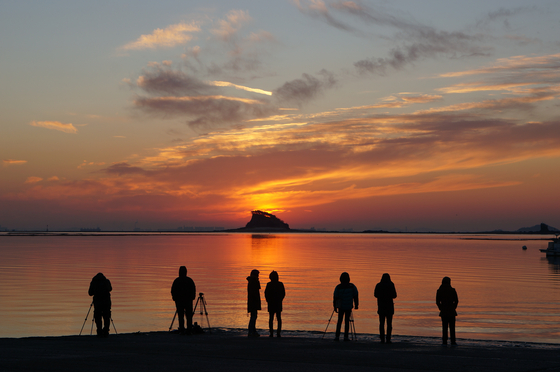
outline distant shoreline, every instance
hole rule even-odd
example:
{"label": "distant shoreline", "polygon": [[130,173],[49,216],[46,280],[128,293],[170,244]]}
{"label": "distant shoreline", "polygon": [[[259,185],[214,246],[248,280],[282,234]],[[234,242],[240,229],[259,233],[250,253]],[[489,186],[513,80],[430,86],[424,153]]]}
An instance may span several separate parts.
{"label": "distant shoreline", "polygon": [[[461,239],[468,240],[510,240],[514,241],[537,240],[549,240],[553,238],[549,236],[557,235],[559,233],[551,232],[546,233],[540,232],[494,232],[490,231],[472,232],[401,232],[379,231],[363,231],[359,232],[339,231],[324,231],[302,230],[291,229],[289,230],[264,229],[238,229],[234,230],[206,231],[147,231],[143,232],[137,231],[112,231],[92,232],[70,231],[14,231],[0,232],[0,237],[20,237],[39,236],[44,237],[53,236],[170,236],[193,235],[237,234],[242,234],[246,233],[257,234],[333,234],[356,235],[360,234],[373,235],[472,235],[473,237],[466,237]],[[474,237],[476,235],[491,235],[500,236],[515,235],[524,237],[510,238],[504,238],[496,239],[492,237]]]}

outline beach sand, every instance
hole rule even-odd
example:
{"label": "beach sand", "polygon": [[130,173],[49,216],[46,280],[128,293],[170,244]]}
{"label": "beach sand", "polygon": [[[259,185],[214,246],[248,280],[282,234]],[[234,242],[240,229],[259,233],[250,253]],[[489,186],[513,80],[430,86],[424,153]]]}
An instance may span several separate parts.
{"label": "beach sand", "polygon": [[292,372],[337,371],[490,371],[494,372],[537,371],[560,371],[560,345],[548,344],[466,340],[458,339],[459,346],[443,346],[439,344],[439,339],[401,336],[395,336],[392,345],[380,344],[374,337],[358,335],[357,341],[333,342],[333,334],[327,334],[323,340],[320,334],[288,332],[281,338],[270,338],[265,334],[258,338],[248,338],[242,330],[213,329],[211,333],[187,336],[168,332],[113,334],[106,339],[88,335],[74,336],[15,338],[0,338],[0,371],[244,371],[288,371]]}

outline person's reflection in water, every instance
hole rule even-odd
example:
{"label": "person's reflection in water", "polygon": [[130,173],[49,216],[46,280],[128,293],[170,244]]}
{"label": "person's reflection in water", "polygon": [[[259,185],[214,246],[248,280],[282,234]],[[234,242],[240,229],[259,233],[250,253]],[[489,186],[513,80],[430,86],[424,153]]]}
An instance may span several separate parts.
{"label": "person's reflection in water", "polygon": [[102,337],[108,337],[109,333],[111,318],[111,298],[110,293],[112,290],[111,282],[101,273],[99,273],[93,277],[90,284],[88,292],[89,296],[93,296],[94,314],[94,318],[97,329],[97,336]]}
{"label": "person's reflection in water", "polygon": [[275,314],[276,314],[277,324],[278,322],[277,333],[277,337],[281,337],[282,322],[281,313],[283,309],[282,306],[282,302],[285,296],[285,288],[283,283],[279,281],[279,276],[276,271],[272,271],[269,276],[270,281],[267,285],[265,291],[265,298],[268,304],[269,320],[269,325],[270,337],[273,337],[273,323]]}
{"label": "person's reflection in water", "polygon": [[[392,320],[394,312],[394,306],[393,299],[397,297],[396,289],[388,273],[383,274],[380,282],[375,286],[374,295],[377,299],[379,320],[379,331],[381,342],[391,344],[392,324]],[[386,335],[385,334],[385,319],[387,324]]]}
{"label": "person's reflection in water", "polygon": [[[175,301],[179,325],[179,334],[192,334],[192,329],[193,307],[193,302],[196,297],[196,287],[194,282],[191,278],[187,276],[187,269],[184,265],[179,268],[179,276],[174,281],[171,288],[172,299]],[[187,320],[187,328],[185,329],[184,319],[185,315]]]}
{"label": "person's reflection in water", "polygon": [[359,303],[358,291],[356,286],[350,282],[350,277],[347,272],[343,272],[340,276],[340,283],[335,288],[333,296],[333,301],[334,311],[338,313],[338,318],[335,337],[335,341],[339,341],[343,317],[344,318],[345,324],[344,341],[349,341],[348,337],[350,325],[350,318],[352,314],[352,310],[354,303],[356,311],[358,309]]}
{"label": "person's reflection in water", "polygon": [[458,303],[458,298],[456,290],[451,287],[451,279],[448,277],[443,277],[441,285],[437,291],[436,298],[436,303],[440,311],[439,315],[442,321],[442,344],[446,346],[448,338],[448,327],[449,329],[451,344],[456,346],[455,329],[455,325],[457,313],[456,310]]}
{"label": "person's reflection in water", "polygon": [[250,319],[248,327],[248,337],[260,337],[256,329],[256,323],[258,312],[261,308],[260,288],[261,288],[259,280],[259,271],[255,269],[251,271],[251,275],[247,277],[248,284],[247,289],[248,295],[247,306],[247,310],[250,315]]}

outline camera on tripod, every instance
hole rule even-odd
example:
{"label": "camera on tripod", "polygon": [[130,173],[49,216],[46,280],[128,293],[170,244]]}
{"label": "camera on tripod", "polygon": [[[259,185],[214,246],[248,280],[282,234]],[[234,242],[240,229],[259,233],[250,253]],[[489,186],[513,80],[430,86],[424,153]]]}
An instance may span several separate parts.
{"label": "camera on tripod", "polygon": [[[211,327],[209,322],[208,313],[206,307],[206,302],[204,298],[204,293],[200,292],[193,309],[192,315],[194,316],[198,307],[200,310],[200,315],[206,315],[206,320],[208,327],[208,332],[211,333]],[[195,321],[193,327],[195,333],[202,333],[203,331],[202,327]],[[171,331],[174,323],[177,312],[175,312],[173,319],[169,328],[169,331]]]}

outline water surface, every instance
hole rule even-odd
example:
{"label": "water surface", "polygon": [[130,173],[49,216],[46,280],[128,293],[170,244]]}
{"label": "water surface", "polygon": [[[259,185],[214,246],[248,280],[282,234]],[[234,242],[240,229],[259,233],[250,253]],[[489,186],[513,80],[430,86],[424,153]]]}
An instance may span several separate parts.
{"label": "water surface", "polygon": [[[431,235],[305,234],[205,234],[145,235],[139,234],[122,236],[0,236],[0,337],[12,337],[79,334],[92,300],[87,293],[91,277],[102,271],[112,283],[113,319],[118,332],[168,330],[174,314],[174,304],[171,299],[170,288],[180,265],[185,265],[207,303],[208,318],[212,327],[245,328],[248,322],[246,311],[246,278],[254,267],[261,271],[263,311],[259,313],[257,328],[266,329],[268,318],[263,294],[270,271],[277,270],[287,290],[283,315],[285,329],[323,332],[332,313],[332,293],[341,272],[347,271],[360,293],[360,308],[354,313],[357,333],[377,333],[376,303],[372,291],[384,272],[390,273],[398,294],[395,304],[394,334],[439,337],[441,328],[434,296],[443,276],[450,276],[459,296],[457,327],[458,338],[559,343],[560,264],[548,259],[537,249],[547,247],[544,240],[520,241],[511,236],[490,240],[483,236]],[[83,333],[89,334],[92,324],[90,314]],[[206,326],[206,318],[196,314],[194,320]]]}

